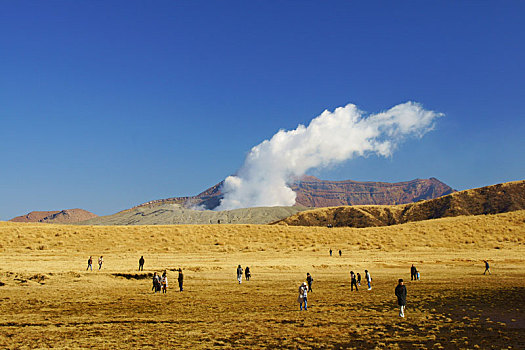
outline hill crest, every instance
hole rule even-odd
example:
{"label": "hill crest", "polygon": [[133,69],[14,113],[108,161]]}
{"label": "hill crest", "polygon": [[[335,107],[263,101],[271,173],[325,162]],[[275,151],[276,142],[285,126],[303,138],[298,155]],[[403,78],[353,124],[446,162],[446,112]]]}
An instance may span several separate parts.
{"label": "hill crest", "polygon": [[25,215],[19,216],[14,218],[8,221],[15,222],[30,222],[53,223],[75,223],[98,217],[98,215],[82,209],[68,209],[57,211],[33,211]]}

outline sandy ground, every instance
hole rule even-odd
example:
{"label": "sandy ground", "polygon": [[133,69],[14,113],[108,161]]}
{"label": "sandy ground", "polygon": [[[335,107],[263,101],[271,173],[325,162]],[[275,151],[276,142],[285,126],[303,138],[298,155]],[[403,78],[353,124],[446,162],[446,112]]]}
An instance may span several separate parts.
{"label": "sandy ground", "polygon": [[[1,244],[0,269],[0,348],[198,348],[301,348],[372,348],[525,349],[525,211],[478,218],[454,218],[437,220],[433,222],[372,229],[337,229],[256,226],[247,225],[109,228],[105,227],[42,225],[0,223]],[[314,277],[313,291],[308,295],[309,310],[300,312],[296,301],[298,287],[308,272]],[[407,280],[408,300],[405,319],[399,319],[394,291],[398,277]],[[364,274],[365,268],[371,272],[374,287],[369,292],[363,284],[359,291],[350,292],[349,270]],[[149,273],[168,270],[169,289],[166,295],[152,293]],[[237,284],[235,272],[237,264],[251,267],[252,280]],[[177,292],[176,271],[181,266],[185,275],[184,292]],[[413,262],[421,273],[421,281],[410,281],[410,266]],[[483,258],[491,262],[492,275],[483,275]],[[85,271],[88,255],[94,258],[94,271]],[[140,254],[146,258],[144,273],[137,270]],[[100,254],[104,256],[104,265],[99,272],[95,262]],[[426,239],[405,240],[424,231]],[[342,258],[335,253],[342,247]],[[331,247],[335,256],[327,254]]]}

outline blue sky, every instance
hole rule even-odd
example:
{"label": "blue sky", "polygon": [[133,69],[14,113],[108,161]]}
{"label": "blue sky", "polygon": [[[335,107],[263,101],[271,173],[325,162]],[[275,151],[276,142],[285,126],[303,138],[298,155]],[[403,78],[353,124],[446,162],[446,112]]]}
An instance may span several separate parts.
{"label": "blue sky", "polygon": [[391,158],[355,159],[328,169],[317,169],[309,173],[324,179],[398,182],[418,178],[436,177],[458,190],[525,178],[525,49],[524,2],[392,2],[248,1],[5,1],[0,4],[0,221],[35,210],[82,208],[104,216],[152,199],[196,194],[237,171],[250,148],[282,129],[292,129],[325,111],[352,102],[371,114],[410,100],[422,103],[425,108],[445,113],[433,131],[420,140],[407,140]]}

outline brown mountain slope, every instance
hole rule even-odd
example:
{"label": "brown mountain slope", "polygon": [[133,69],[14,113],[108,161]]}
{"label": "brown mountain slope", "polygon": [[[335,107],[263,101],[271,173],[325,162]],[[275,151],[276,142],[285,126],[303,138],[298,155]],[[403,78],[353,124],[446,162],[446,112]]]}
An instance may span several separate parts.
{"label": "brown mountain slope", "polygon": [[33,211],[29,213],[28,214],[19,216],[9,220],[9,221],[14,222],[39,222],[46,217],[61,212],[59,211]]}
{"label": "brown mountain slope", "polygon": [[434,199],[415,203],[392,206],[343,206],[310,210],[302,212],[277,222],[277,224],[304,226],[323,226],[332,225],[336,227],[348,226],[353,227],[366,227],[394,225],[414,221],[419,221],[444,217],[450,217],[464,215],[494,214],[525,209],[525,180],[522,180],[458,192]]}
{"label": "brown mountain slope", "polygon": [[81,209],[68,209],[60,211],[37,211],[31,212],[26,215],[17,217],[8,221],[17,222],[31,222],[54,223],[75,223],[83,221],[97,217],[97,215],[85,210]]}
{"label": "brown mountain slope", "polygon": [[[291,186],[292,190],[297,193],[296,204],[308,207],[321,207],[345,205],[367,205],[371,204],[390,205],[416,202],[420,200],[435,198],[455,192],[452,188],[434,178],[426,179],[417,179],[409,181],[396,183],[345,181],[325,181],[312,176],[305,176]],[[207,209],[213,209],[217,207],[223,196],[221,189],[223,181],[193,197],[176,197],[150,201],[136,207],[166,204],[179,204],[185,207],[202,206]]]}

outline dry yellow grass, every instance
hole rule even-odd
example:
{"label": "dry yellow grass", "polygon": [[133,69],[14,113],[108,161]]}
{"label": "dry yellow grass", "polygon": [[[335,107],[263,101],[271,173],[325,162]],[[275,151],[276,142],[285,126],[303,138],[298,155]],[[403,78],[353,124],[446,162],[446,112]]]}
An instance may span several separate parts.
{"label": "dry yellow grass", "polygon": [[[38,224],[0,223],[0,281],[6,285],[0,286],[0,348],[232,348],[426,348],[525,347],[524,331],[525,285],[525,210],[497,215],[446,218],[394,226],[361,229],[254,225],[150,226],[81,226]],[[409,279],[409,267],[414,262],[421,272],[422,281],[408,283],[407,319],[400,320],[397,316],[393,291],[398,277]],[[309,296],[310,310],[299,313],[295,292],[309,271],[314,277],[314,291]],[[373,291],[350,292],[348,274],[351,269],[364,275],[364,268],[372,272]],[[136,278],[165,269],[169,270],[170,288],[167,295],[152,294],[150,279]],[[235,269],[238,264],[251,267],[253,279],[240,285],[235,281]],[[101,271],[85,272],[88,255],[96,259],[103,254],[105,262]],[[185,271],[185,292],[176,292],[176,272],[179,266]],[[136,272],[139,255],[144,255],[146,261],[144,274]],[[483,276],[483,259],[489,259],[493,275]],[[328,257],[330,247],[334,250],[334,256]],[[342,248],[342,258],[335,253]]]}

